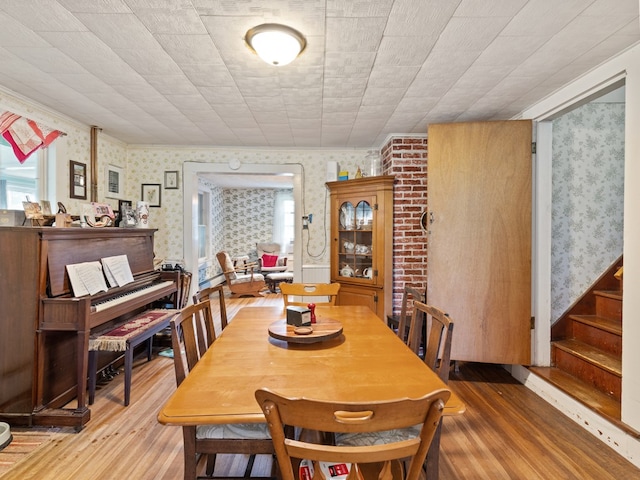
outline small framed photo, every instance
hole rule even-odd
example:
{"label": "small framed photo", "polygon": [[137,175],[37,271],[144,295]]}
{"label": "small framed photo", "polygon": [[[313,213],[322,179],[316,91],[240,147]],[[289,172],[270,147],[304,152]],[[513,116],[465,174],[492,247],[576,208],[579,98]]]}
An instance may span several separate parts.
{"label": "small framed photo", "polygon": [[141,198],[143,202],[148,202],[150,207],[161,207],[161,184],[142,184]]}
{"label": "small framed photo", "polygon": [[178,171],[164,171],[164,189],[178,189],[179,174]]}
{"label": "small framed photo", "polygon": [[87,198],[87,192],[86,179],[87,177],[86,164],[70,160],[70,198],[85,199]]}
{"label": "small framed photo", "polygon": [[105,196],[109,198],[113,198],[120,199],[124,198],[124,169],[120,167],[112,165],[108,165],[106,168],[106,192]]}

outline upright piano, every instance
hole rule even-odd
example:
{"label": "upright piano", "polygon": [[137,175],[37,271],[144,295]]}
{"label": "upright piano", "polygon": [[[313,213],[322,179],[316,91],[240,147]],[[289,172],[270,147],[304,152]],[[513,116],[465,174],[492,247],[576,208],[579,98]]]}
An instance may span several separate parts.
{"label": "upright piano", "polygon": [[[179,298],[179,272],[154,271],[154,229],[19,227],[0,227],[0,420],[16,425],[41,425],[72,426],[79,430],[90,420],[90,411],[87,405],[88,343],[91,332],[118,324],[148,308],[155,302],[168,297]],[[74,297],[65,265],[98,260],[105,257],[127,254],[135,282],[122,287],[116,287],[92,296]]]}

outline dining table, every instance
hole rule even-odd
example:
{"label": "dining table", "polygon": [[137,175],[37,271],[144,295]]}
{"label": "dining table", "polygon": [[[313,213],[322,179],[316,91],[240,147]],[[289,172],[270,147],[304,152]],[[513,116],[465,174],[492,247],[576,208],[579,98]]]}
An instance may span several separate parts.
{"label": "dining table", "polygon": [[[167,400],[158,414],[160,424],[179,426],[215,424],[266,422],[254,395],[256,390],[265,387],[285,396],[314,398],[318,400],[353,402],[387,401],[402,398],[418,398],[435,390],[448,387],[377,315],[366,306],[319,306],[315,308],[316,330],[327,323],[332,326],[331,335],[309,339],[306,334],[285,334],[287,312],[284,307],[259,307],[248,306],[240,309],[187,376]],[[453,391],[444,408],[443,416],[463,414],[465,407],[463,402]],[[435,465],[435,472],[428,472],[428,478],[437,478],[437,462],[427,462]],[[336,324],[341,331],[336,334]]]}

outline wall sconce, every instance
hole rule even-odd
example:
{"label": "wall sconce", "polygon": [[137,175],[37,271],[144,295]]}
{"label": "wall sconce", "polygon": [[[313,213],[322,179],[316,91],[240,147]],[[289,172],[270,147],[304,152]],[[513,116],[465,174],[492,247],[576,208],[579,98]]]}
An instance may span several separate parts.
{"label": "wall sconce", "polygon": [[260,58],[270,65],[279,66],[283,66],[290,63],[303,51],[306,46],[306,41],[303,35],[295,29],[284,25],[276,24],[262,24],[251,29],[246,33],[245,38],[246,43]]}

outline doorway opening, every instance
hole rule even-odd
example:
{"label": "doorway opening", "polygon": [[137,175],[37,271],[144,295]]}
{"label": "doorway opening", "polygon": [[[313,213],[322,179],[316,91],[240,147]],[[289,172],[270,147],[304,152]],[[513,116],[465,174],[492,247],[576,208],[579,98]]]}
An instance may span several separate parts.
{"label": "doorway opening", "polygon": [[[183,167],[183,177],[184,201],[183,205],[184,239],[184,258],[185,268],[195,275],[199,268],[198,245],[199,240],[198,223],[198,203],[199,179],[203,178],[223,188],[292,188],[294,204],[294,232],[300,232],[302,227],[301,212],[298,210],[302,204],[302,166],[295,164],[243,164],[239,166],[235,164],[184,162]],[[295,234],[292,249],[294,278],[301,278],[302,245]],[[198,281],[194,281],[191,288],[194,294],[198,287]],[[247,205],[248,215],[251,209],[251,205]],[[222,212],[210,212],[214,215]]]}

